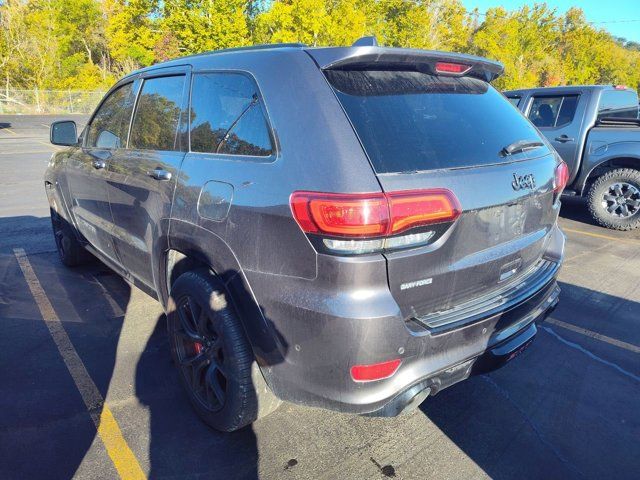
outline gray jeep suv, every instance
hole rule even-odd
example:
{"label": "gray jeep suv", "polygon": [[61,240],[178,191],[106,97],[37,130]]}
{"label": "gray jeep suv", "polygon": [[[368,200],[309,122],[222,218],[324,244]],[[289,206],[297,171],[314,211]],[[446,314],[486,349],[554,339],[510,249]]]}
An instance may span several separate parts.
{"label": "gray jeep suv", "polygon": [[502,72],[502,65],[480,58],[441,52],[366,46],[311,48],[295,44],[225,50],[187,57],[139,70],[122,79],[109,91],[78,138],[74,122],[57,122],[50,127],[53,144],[70,146],[53,155],[45,179],[55,237],[62,262],[72,267],[94,256],[160,301],[166,310],[171,353],[192,404],[205,422],[222,431],[236,430],[273,409],[281,400],[360,414],[395,415],[419,405],[426,397],[475,373],[492,370],[519,354],[533,340],[537,326],[559,301],[556,277],[563,255],[564,237],[557,225],[559,198],[567,178],[566,166],[542,136],[489,82]]}

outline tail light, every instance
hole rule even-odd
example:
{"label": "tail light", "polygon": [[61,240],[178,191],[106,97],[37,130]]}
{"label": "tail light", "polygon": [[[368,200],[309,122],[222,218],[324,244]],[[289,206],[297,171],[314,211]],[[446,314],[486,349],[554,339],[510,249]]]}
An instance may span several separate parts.
{"label": "tail light", "polygon": [[563,160],[556,167],[555,171],[554,184],[554,192],[556,196],[559,196],[567,185],[569,178],[569,170],[567,165]]}
{"label": "tail light", "polygon": [[437,62],[435,66],[436,73],[441,74],[446,74],[463,75],[469,71],[473,67],[469,65],[448,62]]}
{"label": "tail light", "polygon": [[357,382],[366,382],[384,379],[393,376],[398,369],[401,363],[401,359],[392,360],[375,364],[365,365],[358,365],[351,367],[351,375],[353,380]]}
{"label": "tail light", "polygon": [[429,225],[452,222],[461,214],[461,206],[453,193],[445,189],[430,189],[384,193],[352,194],[342,194],[298,191],[293,193],[290,198],[291,209],[295,219],[304,232],[330,238],[323,238],[324,245],[330,250],[340,253],[364,253],[383,249],[413,246],[426,243],[434,235],[434,231],[426,231]]}

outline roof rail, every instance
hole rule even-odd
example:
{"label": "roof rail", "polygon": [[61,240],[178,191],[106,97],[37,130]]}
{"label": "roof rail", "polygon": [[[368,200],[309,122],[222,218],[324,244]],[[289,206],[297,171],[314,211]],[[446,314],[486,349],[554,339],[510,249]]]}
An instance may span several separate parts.
{"label": "roof rail", "polygon": [[353,47],[364,46],[378,46],[377,38],[374,36],[364,36],[356,40],[352,45]]}

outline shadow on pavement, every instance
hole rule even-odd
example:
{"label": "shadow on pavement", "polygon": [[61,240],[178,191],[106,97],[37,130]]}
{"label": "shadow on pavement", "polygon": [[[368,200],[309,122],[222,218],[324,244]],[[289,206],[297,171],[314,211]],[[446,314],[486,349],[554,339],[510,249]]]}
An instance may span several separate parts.
{"label": "shadow on pavement", "polygon": [[258,479],[258,453],[256,437],[251,426],[232,433],[220,433],[203,424],[193,410],[181,385],[175,368],[170,359],[165,316],[161,316],[156,322],[156,326],[141,356],[136,368],[135,392],[138,400],[148,408],[149,422],[148,442],[149,468],[148,478],[172,477],[179,478],[196,478],[212,476],[219,478]]}
{"label": "shadow on pavement", "polygon": [[[44,324],[13,255],[12,248],[25,248],[35,271],[84,364],[104,398],[115,391],[130,393],[131,386],[116,383],[113,368],[130,369],[137,399],[145,409],[127,407],[129,398],[119,398],[113,410],[128,441],[150,478],[257,478],[259,453],[256,435],[252,426],[231,434],[221,434],[205,426],[192,410],[170,358],[165,316],[151,315],[133,301],[131,287],[101,263],[67,270],[52,251],[53,241],[40,238],[46,219],[31,217],[0,218],[0,231],[9,233],[10,242],[0,243],[0,319],[3,331],[0,340],[0,478],[70,478],[74,475],[90,478],[114,477],[115,471],[99,440],[82,400]],[[636,357],[616,347],[549,324],[543,324],[533,345],[504,369],[467,380],[427,400],[419,409],[470,459],[492,478],[635,478],[640,456],[640,410],[637,405],[640,370]],[[640,303],[563,283],[561,301],[552,318],[639,345]],[[423,445],[398,444],[399,450],[415,449],[417,454],[430,455]],[[149,339],[136,351],[135,337],[139,332]],[[29,251],[34,242],[45,250]],[[136,360],[123,366],[129,357]]]}
{"label": "shadow on pavement", "polygon": [[60,355],[31,294],[13,252],[14,248],[25,248],[30,263],[74,346],[101,394],[105,397],[110,385],[122,323],[122,313],[126,308],[131,289],[98,262],[69,271],[61,263],[53,251],[55,247],[49,218],[23,217],[0,218],[0,232],[7,236],[0,245],[0,319],[3,325],[0,340],[0,364],[3,372],[0,386],[0,477],[5,478],[72,478],[94,441],[95,428],[75,384]]}
{"label": "shadow on pavement", "polygon": [[[121,428],[149,478],[214,476],[224,478],[257,478],[258,445],[252,426],[230,434],[219,433],[201,422],[191,407],[170,358],[165,316],[145,318],[144,314],[132,313],[132,288],[116,274],[98,261],[85,266],[68,269],[58,259],[47,218],[13,217],[0,219],[0,233],[11,231],[10,240],[0,244],[0,319],[4,328],[0,340],[0,365],[10,366],[0,382],[0,465],[0,478],[70,478],[75,475],[92,478],[118,476],[96,435],[96,431],[76,386],[49,333],[13,254],[13,248],[24,248],[36,274],[91,378],[105,399],[110,390],[127,391],[130,387],[112,383],[117,357],[120,369],[135,369],[135,396],[147,409],[147,415],[140,415],[140,410],[112,408]],[[143,351],[126,353],[137,358],[137,364],[122,367],[122,350],[134,349],[121,334],[124,324],[139,321],[141,328],[127,329],[130,334],[139,332],[149,337]],[[130,438],[132,428],[141,441]],[[143,301],[154,302],[145,296]]]}
{"label": "shadow on pavement", "polygon": [[562,204],[560,214],[561,217],[578,222],[590,225],[597,226],[596,222],[592,218],[589,213],[585,199],[582,198],[562,197]]}
{"label": "shadow on pavement", "polygon": [[633,478],[637,476],[640,448],[637,439],[640,434],[640,411],[638,404],[640,381],[640,367],[633,353],[557,326],[554,320],[581,326],[587,312],[595,325],[585,326],[628,341],[639,345],[637,332],[625,337],[624,330],[632,328],[640,316],[640,303],[560,282],[563,292],[558,309],[553,313],[549,322],[543,323],[533,344],[513,362],[492,373],[478,376],[456,385],[425,401],[420,408],[460,449],[492,478]]}

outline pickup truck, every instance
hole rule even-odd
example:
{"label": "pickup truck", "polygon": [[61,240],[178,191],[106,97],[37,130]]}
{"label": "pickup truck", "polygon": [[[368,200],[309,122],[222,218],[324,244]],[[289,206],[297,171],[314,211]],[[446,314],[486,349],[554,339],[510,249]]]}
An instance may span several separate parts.
{"label": "pickup truck", "polygon": [[557,151],[569,167],[569,179],[563,195],[586,197],[589,212],[597,223],[608,228],[620,230],[630,230],[640,226],[640,124],[638,108],[638,95],[635,90],[622,86],[567,86],[560,87],[525,89],[504,92],[505,96],[529,118]]}

